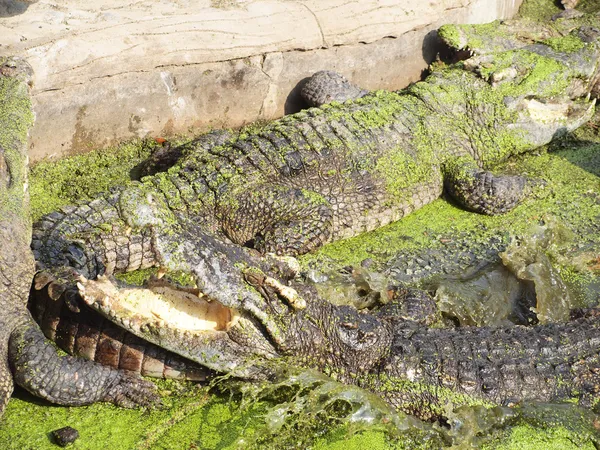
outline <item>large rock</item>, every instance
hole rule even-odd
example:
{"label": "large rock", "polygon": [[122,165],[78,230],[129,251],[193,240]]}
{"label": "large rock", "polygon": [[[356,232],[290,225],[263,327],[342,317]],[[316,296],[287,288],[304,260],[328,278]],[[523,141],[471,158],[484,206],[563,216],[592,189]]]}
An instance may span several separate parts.
{"label": "large rock", "polygon": [[225,126],[234,127],[260,119],[272,119],[299,108],[296,85],[304,78],[321,69],[335,69],[366,88],[398,89],[417,79],[434,56],[434,30],[444,23],[481,23],[512,16],[520,6],[521,0],[445,0],[434,2],[415,0],[362,0],[358,2],[343,0],[195,0],[96,0],[42,0],[34,4],[3,0],[0,4],[0,54],[15,54],[25,56],[36,72],[33,98],[37,121],[31,135],[31,158],[35,160],[48,156],[59,156],[135,137],[159,136]]}

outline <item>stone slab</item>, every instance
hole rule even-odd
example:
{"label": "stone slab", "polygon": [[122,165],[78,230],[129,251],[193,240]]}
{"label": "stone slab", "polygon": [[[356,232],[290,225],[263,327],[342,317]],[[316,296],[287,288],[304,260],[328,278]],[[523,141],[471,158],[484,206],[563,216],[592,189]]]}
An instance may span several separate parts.
{"label": "stone slab", "polygon": [[0,0],[0,55],[17,54],[27,58],[36,72],[33,98],[37,121],[31,135],[31,160],[85,151],[135,137],[164,136],[225,126],[236,127],[260,119],[268,120],[299,109],[296,85],[303,79],[318,70],[329,69],[340,71],[353,81],[367,88],[398,89],[417,79],[436,53],[433,47],[435,30],[443,23],[480,23],[513,16],[522,0],[443,0],[437,1],[407,0],[173,0],[41,0],[33,4]]}

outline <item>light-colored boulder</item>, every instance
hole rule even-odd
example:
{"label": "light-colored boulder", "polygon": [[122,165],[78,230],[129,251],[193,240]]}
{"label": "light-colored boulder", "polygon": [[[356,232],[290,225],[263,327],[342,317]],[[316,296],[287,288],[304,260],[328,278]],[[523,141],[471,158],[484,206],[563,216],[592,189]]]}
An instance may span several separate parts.
{"label": "light-colored boulder", "polygon": [[161,136],[226,126],[235,127],[260,119],[272,119],[299,108],[296,84],[317,70],[334,69],[366,88],[399,89],[417,78],[434,56],[434,30],[444,23],[480,23],[513,16],[521,0],[446,0],[426,2],[419,0],[258,0],[254,1],[234,0],[41,0],[34,4],[4,0],[0,9],[0,55],[18,54],[27,58],[36,73],[33,99],[38,121],[31,135],[31,159],[77,152],[134,137]]}

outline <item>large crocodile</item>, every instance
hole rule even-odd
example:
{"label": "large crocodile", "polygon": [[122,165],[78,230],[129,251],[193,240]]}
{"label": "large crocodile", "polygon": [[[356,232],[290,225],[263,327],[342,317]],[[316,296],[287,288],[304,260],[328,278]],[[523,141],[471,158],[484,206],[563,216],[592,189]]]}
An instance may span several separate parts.
{"label": "large crocodile", "polygon": [[[335,306],[321,298],[308,286],[291,282],[284,284],[259,270],[254,256],[243,249],[227,244],[218,244],[198,230],[185,237],[194,244],[182,253],[192,272],[204,270],[206,257],[209,252],[223,277],[237,276],[242,266],[245,279],[255,290],[251,296],[247,290],[231,292],[235,300],[229,299],[229,313],[204,316],[204,298],[193,298],[190,291],[163,284],[145,289],[118,289],[106,276],[93,281],[80,278],[77,290],[87,304],[118,325],[147,340],[215,370],[253,379],[269,377],[281,359],[293,366],[316,368],[344,382],[355,384],[379,394],[395,408],[427,420],[436,419],[444,415],[449,406],[514,404],[524,400],[550,402],[576,399],[583,405],[595,404],[600,388],[600,327],[598,310],[579,311],[570,322],[529,327],[521,326],[494,328],[427,328],[412,320],[402,318],[400,312],[406,303],[418,305],[427,299],[422,291],[390,290],[391,302],[376,313],[360,312],[350,306]],[[204,256],[198,257],[193,248],[206,248]],[[220,264],[224,257],[236,264]]]}
{"label": "large crocodile", "polygon": [[2,413],[16,383],[38,396],[59,404],[79,405],[102,401],[110,401],[123,406],[145,405],[156,401],[157,397],[151,384],[126,372],[113,369],[85,360],[57,354],[56,347],[47,341],[27,310],[27,300],[35,269],[33,256],[30,249],[31,229],[27,183],[27,135],[33,119],[29,97],[31,69],[24,61],[17,58],[5,58],[0,61],[0,238],[1,245],[0,258],[0,353],[0,414]]}
{"label": "large crocodile", "polygon": [[[33,249],[42,266],[70,265],[87,277],[157,265],[193,274],[198,290],[228,308],[232,320],[209,330],[203,324],[199,333],[169,327],[168,320],[141,321],[123,316],[117,292],[107,282],[82,284],[86,300],[128,329],[205,366],[247,377],[265,375],[265,365],[255,363],[282,355],[294,355],[350,381],[375,389],[399,407],[429,418],[438,414],[447,394],[456,394],[459,402],[509,400],[513,398],[554,399],[594,392],[596,329],[593,318],[580,318],[572,324],[511,331],[471,330],[449,331],[417,330],[411,323],[392,318],[389,311],[378,316],[358,313],[351,308],[331,306],[300,286],[296,292],[270,276],[276,263],[266,258],[259,258],[230,243],[251,244],[260,250],[294,254],[308,251],[326,241],[367,230],[396,219],[440,195],[442,183],[459,202],[479,212],[496,213],[511,209],[523,194],[526,182],[519,176],[496,176],[484,170],[512,154],[524,152],[584,123],[590,116],[593,104],[585,95],[594,89],[598,73],[598,30],[572,25],[569,53],[558,51],[556,36],[546,37],[548,42],[496,53],[492,57],[441,70],[403,93],[374,93],[350,102],[296,114],[223,146],[190,152],[166,173],[156,175],[135,186],[118,190],[85,204],[46,216],[34,233]],[[457,350],[455,366],[439,356],[461,346],[470,351],[484,339],[491,344],[487,358],[463,359]],[[508,374],[536,381],[530,389],[519,389],[497,369],[505,363]],[[523,352],[513,352],[504,338],[514,333],[524,339]],[[580,343],[557,350],[557,343],[568,339],[577,334]],[[431,347],[439,337],[457,346],[445,349]],[[560,354],[565,364],[546,364],[548,355]],[[539,355],[538,367],[521,354]],[[301,311],[292,314],[280,297]],[[452,135],[442,133],[449,124],[456,124]]]}
{"label": "large crocodile", "polygon": [[[509,156],[529,151],[585,123],[592,115],[594,102],[586,98],[597,81],[600,50],[598,31],[571,20],[572,32],[561,38],[549,37],[543,42],[470,59],[462,64],[433,72],[427,79],[399,92],[376,92],[348,102],[330,104],[291,115],[239,136],[236,140],[208,148],[190,144],[191,149],[171,169],[143,179],[139,184],[114,190],[86,204],[64,208],[43,218],[33,229],[33,250],[40,267],[72,266],[91,279],[99,274],[163,265],[168,249],[160,248],[165,234],[175,235],[184,218],[191,218],[220,239],[254,247],[262,253],[303,254],[327,242],[374,229],[399,219],[441,195],[443,186],[459,204],[481,213],[496,214],[511,210],[521,199],[531,185],[522,176],[496,175],[488,170]],[[570,45],[568,52],[557,50],[562,41]]]}

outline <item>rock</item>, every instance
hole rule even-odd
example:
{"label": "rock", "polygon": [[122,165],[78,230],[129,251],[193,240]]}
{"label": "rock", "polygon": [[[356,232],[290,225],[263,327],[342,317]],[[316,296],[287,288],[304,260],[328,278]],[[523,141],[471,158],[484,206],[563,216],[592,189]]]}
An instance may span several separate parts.
{"label": "rock", "polygon": [[66,447],[67,445],[72,443],[79,438],[79,432],[75,429],[69,426],[68,426],[52,431],[52,436],[56,444],[62,447]]}
{"label": "rock", "polygon": [[345,0],[261,0],[253,1],[213,0],[185,1],[141,0],[133,3],[128,0],[56,0],[22,5],[19,14],[0,15],[0,55],[13,54],[25,57],[33,67],[36,75],[33,97],[37,120],[31,135],[31,160],[83,151],[138,137],[171,135],[224,127],[236,127],[261,119],[269,120],[300,109],[297,83],[316,72],[325,69],[339,71],[352,82],[366,89],[398,89],[417,79],[435,56],[435,30],[443,23],[479,23],[511,17],[520,6],[521,0],[450,0],[430,2],[396,0],[349,2]]}

